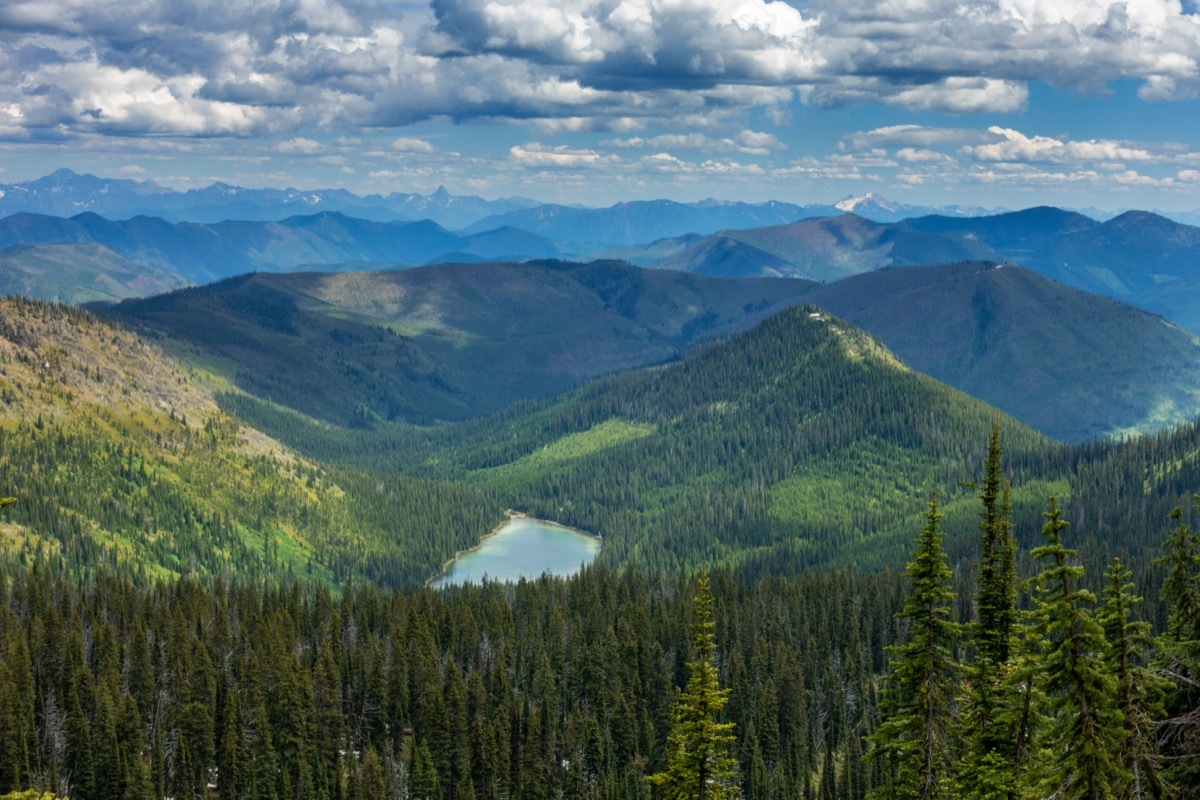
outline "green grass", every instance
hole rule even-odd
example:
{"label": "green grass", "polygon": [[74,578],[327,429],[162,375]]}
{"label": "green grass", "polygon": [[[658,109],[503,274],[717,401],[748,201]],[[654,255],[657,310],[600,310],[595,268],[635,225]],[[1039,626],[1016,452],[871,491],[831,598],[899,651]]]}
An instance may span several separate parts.
{"label": "green grass", "polygon": [[657,429],[655,425],[618,419],[610,419],[581,432],[569,434],[540,448],[532,453],[509,463],[473,471],[476,476],[485,480],[492,477],[506,477],[518,475],[533,476],[560,464],[578,459],[616,446],[652,435]]}

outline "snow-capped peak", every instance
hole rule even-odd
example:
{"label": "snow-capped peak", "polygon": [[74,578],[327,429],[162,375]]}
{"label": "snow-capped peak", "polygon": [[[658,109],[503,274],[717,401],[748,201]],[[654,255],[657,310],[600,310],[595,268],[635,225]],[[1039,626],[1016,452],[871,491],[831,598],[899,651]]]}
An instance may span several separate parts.
{"label": "snow-capped peak", "polygon": [[864,205],[886,211],[900,211],[901,205],[874,193],[870,192],[862,197],[849,196],[837,202],[834,206],[839,210],[850,213],[854,212]]}

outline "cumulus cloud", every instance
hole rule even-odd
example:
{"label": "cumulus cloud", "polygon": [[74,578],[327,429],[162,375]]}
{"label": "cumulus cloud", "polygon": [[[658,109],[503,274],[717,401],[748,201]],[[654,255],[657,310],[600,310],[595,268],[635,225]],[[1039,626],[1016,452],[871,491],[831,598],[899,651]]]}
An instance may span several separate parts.
{"label": "cumulus cloud", "polygon": [[564,146],[548,147],[535,142],[522,146],[513,146],[510,150],[510,160],[524,166],[547,167],[575,167],[597,165],[607,160],[605,156],[589,149],[577,149]]}
{"label": "cumulus cloud", "polygon": [[964,146],[962,153],[980,161],[1077,162],[1118,162],[1159,160],[1154,153],[1144,147],[1108,140],[1065,141],[1041,135],[1028,136],[1015,130],[992,125],[988,131],[1000,138],[998,142],[974,146]]}
{"label": "cumulus cloud", "polygon": [[311,139],[302,137],[298,137],[280,143],[278,146],[278,151],[288,154],[311,155],[317,154],[323,149],[321,144]]}
{"label": "cumulus cloud", "polygon": [[437,152],[437,148],[427,141],[420,139],[408,137],[396,138],[392,143],[392,149],[398,152],[430,154]]}
{"label": "cumulus cloud", "polygon": [[[14,0],[0,5],[0,139],[63,139],[83,135],[214,137],[270,136],[287,142],[323,131],[402,127],[430,119],[519,121],[535,126],[540,136],[606,130],[626,137],[624,147],[669,152],[688,149],[761,156],[781,149],[771,134],[742,130],[752,118],[784,122],[795,99],[822,107],[864,102],[949,114],[1008,113],[1025,108],[1033,80],[1082,91],[1103,91],[1112,80],[1134,80],[1146,102],[1192,98],[1200,88],[1200,18],[1173,0],[808,0],[431,0],[415,22],[401,18],[395,4],[373,0]],[[899,126],[864,132],[847,149],[912,148],[909,158],[953,144],[973,159],[1112,160],[1105,147],[1135,149],[1122,143],[1022,141],[999,134]],[[642,131],[701,139],[630,145]],[[1119,157],[1132,164],[1140,158],[1132,151]]]}

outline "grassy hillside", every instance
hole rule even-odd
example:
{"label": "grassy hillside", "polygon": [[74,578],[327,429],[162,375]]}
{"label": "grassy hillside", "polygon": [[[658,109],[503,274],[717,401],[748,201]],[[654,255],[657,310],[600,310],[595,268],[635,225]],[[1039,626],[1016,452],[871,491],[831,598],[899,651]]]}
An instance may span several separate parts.
{"label": "grassy hillside", "polygon": [[1200,338],[1156,316],[1124,304],[1057,283],[1020,267],[981,263],[880,270],[814,289],[806,299],[873,333],[914,368],[984,400],[1051,436],[1069,441],[1153,431],[1200,416]]}
{"label": "grassy hillside", "polygon": [[452,265],[403,271],[245,276],[214,285],[121,304],[104,312],[159,338],[178,355],[219,373],[242,391],[344,426],[384,421],[431,422],[477,416],[528,398],[549,396],[604,373],[669,360],[697,341],[743,329],[794,302],[807,286],[803,281],[735,281],[642,270],[618,263],[571,264],[551,263]]}

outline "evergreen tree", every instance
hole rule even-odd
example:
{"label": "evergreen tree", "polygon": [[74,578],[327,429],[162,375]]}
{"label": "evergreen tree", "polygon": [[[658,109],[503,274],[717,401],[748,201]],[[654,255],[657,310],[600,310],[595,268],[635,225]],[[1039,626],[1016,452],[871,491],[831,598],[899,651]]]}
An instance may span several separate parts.
{"label": "evergreen tree", "polygon": [[1109,649],[1103,630],[1088,608],[1095,603],[1095,595],[1072,584],[1083,576],[1084,568],[1070,563],[1077,553],[1063,545],[1061,531],[1070,526],[1064,520],[1053,496],[1043,529],[1047,543],[1031,551],[1034,559],[1047,562],[1037,580],[1036,614],[1046,643],[1042,663],[1051,715],[1048,739],[1054,757],[1037,772],[1042,795],[1065,799],[1104,800],[1113,796],[1128,779],[1119,756],[1123,746],[1122,716],[1118,706],[1116,680],[1108,673]]}
{"label": "evergreen tree", "polygon": [[[1183,510],[1177,506],[1169,516],[1175,526],[1167,530],[1166,555],[1158,561],[1168,568],[1160,596],[1167,603],[1169,612],[1167,630],[1158,640],[1159,668],[1172,685],[1166,701],[1167,718],[1159,724],[1161,744],[1171,766],[1164,776],[1178,787],[1182,798],[1200,798],[1200,541],[1183,519]],[[1200,508],[1200,495],[1196,495],[1197,507]]]}
{"label": "evergreen tree", "polygon": [[928,504],[927,521],[904,573],[910,589],[899,617],[908,624],[908,642],[889,647],[892,656],[888,681],[880,707],[885,719],[872,736],[873,754],[889,762],[888,779],[872,793],[875,798],[921,798],[925,800],[947,796],[951,788],[951,730],[954,719],[953,694],[959,667],[950,653],[960,633],[960,625],[951,620],[954,596],[939,524],[940,514],[935,493]]}
{"label": "evergreen tree", "polygon": [[729,690],[719,687],[712,604],[707,570],[698,577],[693,628],[694,659],[689,663],[690,676],[686,690],[677,693],[669,738],[666,770],[647,777],[670,800],[721,800],[738,796],[736,762],[731,753],[734,723],[718,722],[718,715],[728,701]]}
{"label": "evergreen tree", "polygon": [[1003,476],[999,422],[994,420],[985,465],[985,476],[978,488],[982,508],[980,513],[979,568],[975,598],[976,618],[970,628],[973,640],[972,661],[967,669],[966,695],[963,701],[966,756],[962,761],[960,783],[963,795],[973,798],[1008,797],[1011,793],[1011,781],[1017,748],[1017,732],[1011,724],[1020,720],[1005,704],[1012,698],[1005,690],[1013,671],[1012,654],[1017,614],[1016,544],[1012,533],[1010,488]]}
{"label": "evergreen tree", "polygon": [[1149,623],[1132,619],[1133,608],[1142,602],[1142,598],[1133,593],[1132,573],[1124,567],[1119,558],[1114,560],[1105,577],[1104,603],[1098,616],[1110,646],[1111,657],[1109,671],[1116,677],[1119,702],[1124,714],[1124,744],[1120,752],[1129,783],[1118,788],[1118,795],[1135,800],[1150,796],[1160,797],[1165,789],[1159,776],[1160,760],[1155,751],[1153,736],[1153,719],[1161,709],[1164,681],[1147,670],[1145,665],[1151,641]]}

